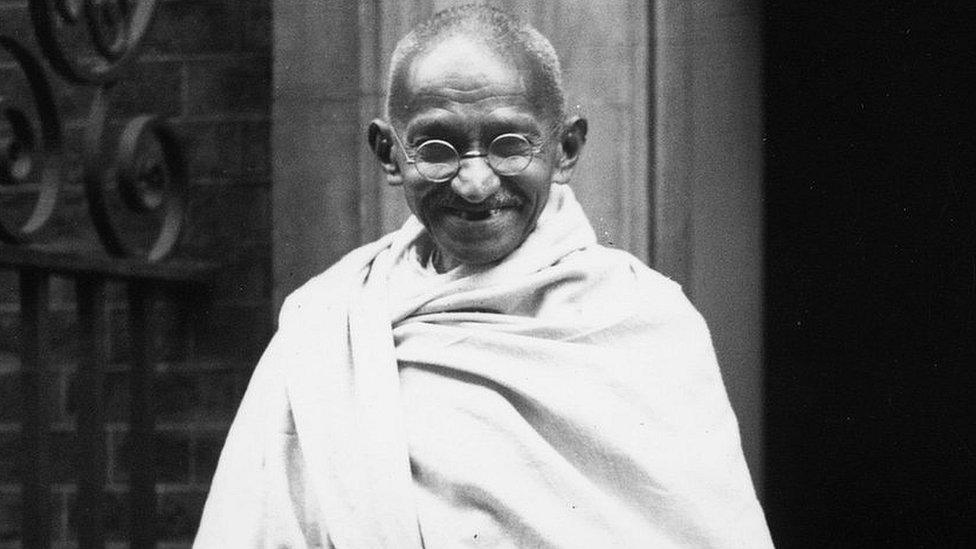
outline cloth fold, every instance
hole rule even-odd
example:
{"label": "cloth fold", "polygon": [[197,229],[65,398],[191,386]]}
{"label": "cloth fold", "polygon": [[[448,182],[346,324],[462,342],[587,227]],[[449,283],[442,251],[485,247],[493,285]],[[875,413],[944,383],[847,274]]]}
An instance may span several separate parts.
{"label": "cloth fold", "polygon": [[476,267],[464,266],[415,290],[398,286],[428,235],[413,217],[397,232],[352,253],[289,297],[282,311],[279,329],[256,370],[221,457],[196,543],[198,547],[334,546],[339,548],[496,546],[505,547],[769,547],[771,541],[741,453],[737,423],[728,402],[705,324],[676,285],[627,254],[598,246],[592,229],[568,187],[555,186],[536,228],[522,246],[498,264]]}

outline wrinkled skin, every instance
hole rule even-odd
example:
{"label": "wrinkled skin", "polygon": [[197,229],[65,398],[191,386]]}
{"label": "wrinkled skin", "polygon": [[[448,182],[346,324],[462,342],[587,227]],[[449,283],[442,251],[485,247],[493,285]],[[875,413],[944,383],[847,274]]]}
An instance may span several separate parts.
{"label": "wrinkled skin", "polygon": [[[498,176],[483,157],[462,158],[460,171],[451,181],[434,183],[426,180],[407,159],[401,147],[374,147],[391,184],[402,184],[408,206],[427,229],[438,251],[435,267],[442,272],[461,264],[486,264],[501,260],[521,245],[533,229],[548,200],[551,184],[567,182],[585,137],[585,122],[580,119],[569,121],[561,135],[552,136],[553,122],[532,109],[526,79],[532,77],[517,61],[500,56],[487,47],[462,37],[446,40],[414,61],[408,74],[405,116],[396,131],[411,152],[427,139],[440,139],[450,143],[461,153],[483,153],[493,138],[504,133],[518,133],[526,136],[532,143],[543,147],[524,171],[510,176]],[[371,129],[393,140],[387,123],[376,119]]]}

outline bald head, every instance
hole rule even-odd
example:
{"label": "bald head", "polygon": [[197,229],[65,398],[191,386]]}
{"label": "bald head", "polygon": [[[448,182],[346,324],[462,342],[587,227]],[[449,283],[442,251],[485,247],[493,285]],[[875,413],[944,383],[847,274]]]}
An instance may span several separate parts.
{"label": "bald head", "polygon": [[[410,107],[409,89],[416,81],[439,71],[448,70],[450,65],[466,55],[468,64],[475,64],[487,79],[504,66],[514,65],[522,75],[527,94],[534,110],[551,123],[557,129],[565,117],[565,101],[558,58],[548,40],[532,27],[506,13],[492,7],[478,4],[467,4],[443,10],[416,28],[399,42],[392,56],[386,107],[388,119],[397,126],[403,121]],[[477,87],[478,82],[457,82],[457,90],[467,86]],[[485,57],[485,50],[493,53],[494,57]],[[427,55],[436,50],[438,55]],[[465,78],[471,78],[470,70]]]}

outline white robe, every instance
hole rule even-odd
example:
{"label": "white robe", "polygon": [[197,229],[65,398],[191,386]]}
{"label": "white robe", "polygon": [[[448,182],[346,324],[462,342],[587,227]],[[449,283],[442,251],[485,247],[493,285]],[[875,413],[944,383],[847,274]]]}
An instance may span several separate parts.
{"label": "white robe", "polygon": [[773,546],[742,455],[737,423],[727,398],[706,326],[678,286],[625,253],[601,247],[569,189],[556,186],[537,227],[522,246],[496,266],[462,269],[417,286],[403,269],[416,267],[415,248],[427,235],[414,218],[399,231],[355,251],[291,295],[282,308],[279,329],[257,367],[226,442],[194,547],[326,547],[349,548],[534,547],[704,547],[753,549]]}

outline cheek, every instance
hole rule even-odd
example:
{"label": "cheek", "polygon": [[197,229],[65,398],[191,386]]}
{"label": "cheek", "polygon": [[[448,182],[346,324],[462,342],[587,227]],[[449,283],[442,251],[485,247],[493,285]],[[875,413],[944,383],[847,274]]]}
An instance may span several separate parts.
{"label": "cheek", "polygon": [[541,210],[545,205],[548,198],[551,185],[550,176],[548,171],[541,169],[537,172],[528,175],[531,175],[517,182],[520,193],[532,202],[531,209]]}
{"label": "cheek", "polygon": [[426,215],[423,209],[424,200],[430,194],[431,190],[424,182],[410,181],[406,181],[404,185],[404,196],[408,206],[413,214],[422,220]]}

